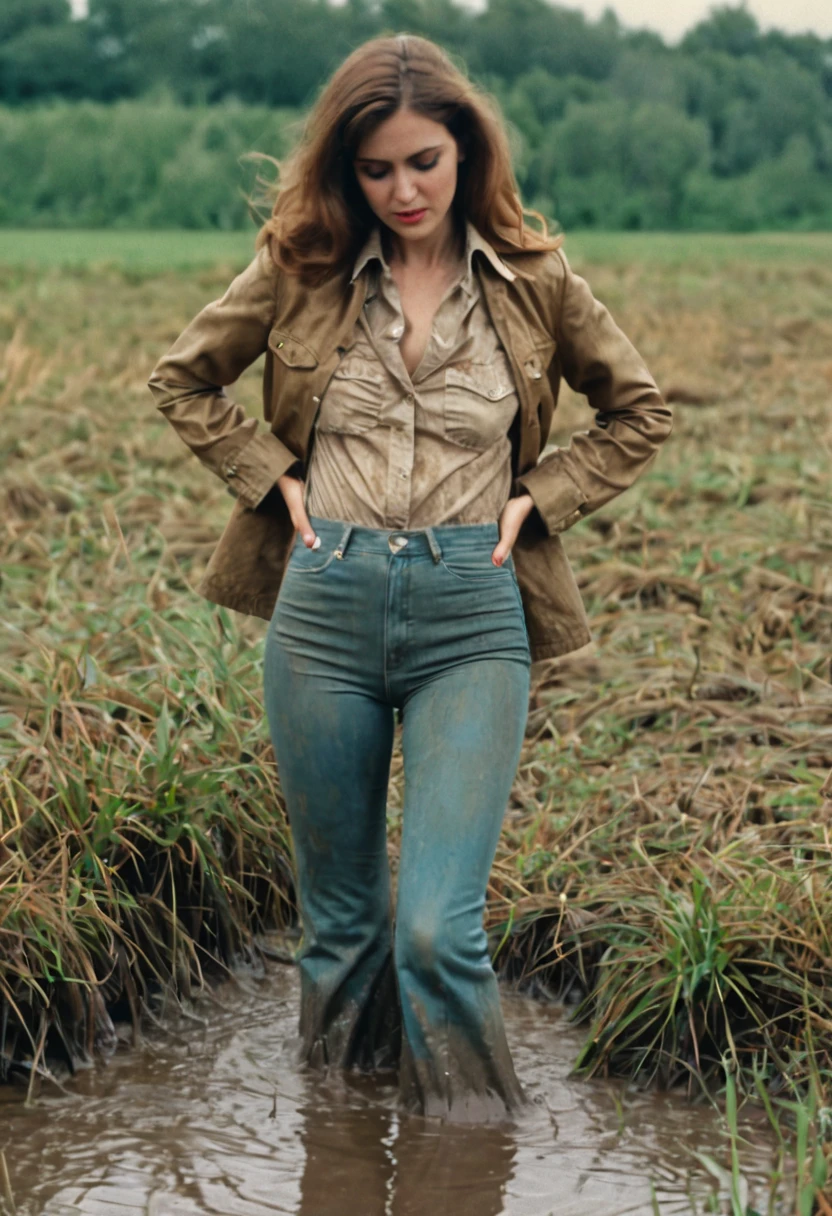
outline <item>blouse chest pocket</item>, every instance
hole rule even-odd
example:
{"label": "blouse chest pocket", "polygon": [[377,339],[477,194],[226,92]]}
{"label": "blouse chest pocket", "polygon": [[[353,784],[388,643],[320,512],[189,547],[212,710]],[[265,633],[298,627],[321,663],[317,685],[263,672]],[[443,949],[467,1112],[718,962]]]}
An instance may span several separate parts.
{"label": "blouse chest pocket", "polygon": [[500,351],[498,357],[486,363],[467,362],[448,367],[445,374],[444,411],[445,436],[454,443],[483,452],[507,434],[519,404],[515,383],[506,356]]}
{"label": "blouse chest pocket", "polygon": [[342,360],[334,372],[322,397],[317,422],[318,430],[324,432],[355,434],[367,432],[378,425],[383,401],[384,371],[372,348],[361,345],[353,348]]}

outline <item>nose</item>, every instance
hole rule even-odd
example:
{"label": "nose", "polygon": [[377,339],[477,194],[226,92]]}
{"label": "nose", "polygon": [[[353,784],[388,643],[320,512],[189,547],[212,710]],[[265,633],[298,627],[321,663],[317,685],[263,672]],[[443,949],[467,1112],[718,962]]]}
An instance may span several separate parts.
{"label": "nose", "polygon": [[405,205],[413,201],[417,193],[417,188],[410,171],[405,166],[395,170],[394,185],[394,197],[395,201]]}

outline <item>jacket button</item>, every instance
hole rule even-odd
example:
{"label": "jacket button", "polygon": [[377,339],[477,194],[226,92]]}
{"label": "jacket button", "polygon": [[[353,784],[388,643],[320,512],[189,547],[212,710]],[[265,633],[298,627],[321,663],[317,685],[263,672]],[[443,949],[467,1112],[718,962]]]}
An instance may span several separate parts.
{"label": "jacket button", "polygon": [[320,404],[320,397],[318,396],[313,396],[312,399],[313,403],[318,404]]}

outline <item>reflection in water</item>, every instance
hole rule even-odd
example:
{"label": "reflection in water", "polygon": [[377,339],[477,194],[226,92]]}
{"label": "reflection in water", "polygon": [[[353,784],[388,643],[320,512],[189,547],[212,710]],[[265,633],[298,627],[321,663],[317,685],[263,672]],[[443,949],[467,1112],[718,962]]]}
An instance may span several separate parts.
{"label": "reflection in water", "polygon": [[[279,1212],[295,1216],[501,1216],[652,1216],[651,1179],[662,1216],[700,1213],[713,1184],[693,1157],[694,1148],[725,1161],[728,1147],[714,1115],[677,1098],[639,1094],[619,1086],[575,1080],[568,1075],[582,1037],[557,1009],[509,995],[504,998],[506,1024],[517,1071],[533,1102],[515,1126],[449,1126],[396,1111],[396,1087],[376,1078],[342,1077],[326,1080],[294,1066],[298,978],[291,969],[273,968],[262,980],[247,978],[220,990],[221,1007],[203,1004],[204,1028],[189,1022],[68,1082],[66,1094],[45,1088],[35,1109],[25,1110],[21,1095],[0,1090],[0,1126],[19,1216],[268,1216]],[[765,1211],[770,1148],[758,1124],[745,1130],[758,1147],[742,1154],[751,1204]]]}
{"label": "reflection in water", "polygon": [[315,1105],[304,1109],[304,1144],[306,1152],[298,1216],[340,1216],[355,1209],[356,1196],[360,1196],[360,1210],[368,1216],[434,1216],[448,1209],[456,1216],[499,1216],[504,1210],[504,1187],[511,1175],[516,1145],[509,1130],[487,1125],[472,1135],[471,1127],[432,1127],[424,1120],[391,1112],[346,1110],[334,1117],[332,1110]]}

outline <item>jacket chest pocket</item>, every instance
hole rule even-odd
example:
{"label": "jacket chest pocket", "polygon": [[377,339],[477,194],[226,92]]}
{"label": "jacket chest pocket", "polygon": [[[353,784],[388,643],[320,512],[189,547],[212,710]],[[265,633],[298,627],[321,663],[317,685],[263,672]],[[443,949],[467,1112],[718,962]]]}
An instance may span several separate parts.
{"label": "jacket chest pocket", "polygon": [[271,392],[273,429],[297,427],[299,420],[308,419],[310,424],[317,406],[316,388],[321,376],[318,357],[315,351],[289,331],[274,328],[269,335],[269,350],[274,359],[273,379]]}
{"label": "jacket chest pocket", "polygon": [[352,348],[344,357],[333,373],[322,399],[316,426],[322,432],[353,434],[365,433],[378,425],[383,402],[385,377],[383,369],[371,347],[360,344]]}
{"label": "jacket chest pocket", "polygon": [[461,446],[483,451],[506,436],[518,407],[518,396],[508,360],[502,355],[485,363],[468,362],[447,368],[445,375],[444,408],[444,432],[449,440]]}

